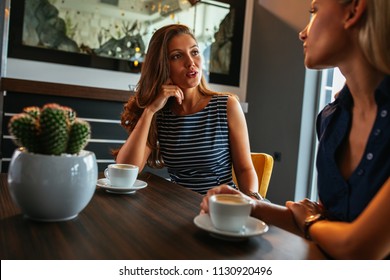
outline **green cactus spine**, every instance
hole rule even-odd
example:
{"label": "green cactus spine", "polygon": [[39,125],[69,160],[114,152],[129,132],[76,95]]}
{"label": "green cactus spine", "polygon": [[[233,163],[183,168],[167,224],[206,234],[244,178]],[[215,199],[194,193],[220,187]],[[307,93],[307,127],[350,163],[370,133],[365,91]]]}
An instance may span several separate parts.
{"label": "green cactus spine", "polygon": [[13,136],[13,140],[16,145],[26,148],[29,152],[45,154],[58,155],[63,153],[76,154],[80,152],[87,144],[91,134],[90,126],[88,122],[76,118],[76,112],[70,108],[53,103],[47,104],[41,109],[33,106],[24,108],[22,113],[16,115],[11,118],[8,124],[8,129],[11,136]]}

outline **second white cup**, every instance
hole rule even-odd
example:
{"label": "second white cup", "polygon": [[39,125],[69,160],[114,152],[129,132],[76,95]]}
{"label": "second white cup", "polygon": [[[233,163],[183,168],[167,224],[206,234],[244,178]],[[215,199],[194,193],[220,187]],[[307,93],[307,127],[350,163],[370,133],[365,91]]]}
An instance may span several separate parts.
{"label": "second white cup", "polygon": [[227,194],[218,194],[212,195],[209,199],[209,212],[211,221],[215,228],[224,231],[236,232],[240,232],[245,226],[250,215],[252,205],[251,201],[239,195]]}
{"label": "second white cup", "polygon": [[110,185],[113,187],[124,188],[128,188],[133,186],[137,178],[138,174],[138,166],[129,164],[111,164],[105,169],[104,174],[104,176],[110,181]]}

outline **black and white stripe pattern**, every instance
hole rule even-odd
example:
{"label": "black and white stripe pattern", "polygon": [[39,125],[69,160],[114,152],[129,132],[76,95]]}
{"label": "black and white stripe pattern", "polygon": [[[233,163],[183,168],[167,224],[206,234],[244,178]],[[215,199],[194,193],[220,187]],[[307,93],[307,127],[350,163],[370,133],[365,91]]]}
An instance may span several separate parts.
{"label": "black and white stripe pattern", "polygon": [[227,116],[227,95],[215,95],[211,99],[208,105],[201,111],[191,115],[179,116],[173,114],[169,108],[163,109],[159,114],[157,118],[159,139],[161,152],[165,165],[172,180],[177,183],[190,189],[198,192],[204,194],[212,187],[222,184],[226,184],[233,185],[232,178],[232,165],[229,144],[229,136]]}

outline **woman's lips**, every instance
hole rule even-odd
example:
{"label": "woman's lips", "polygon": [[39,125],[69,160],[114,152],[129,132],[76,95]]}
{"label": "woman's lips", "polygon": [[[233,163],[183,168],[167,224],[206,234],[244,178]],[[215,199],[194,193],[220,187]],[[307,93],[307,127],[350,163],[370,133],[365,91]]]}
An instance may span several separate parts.
{"label": "woman's lips", "polygon": [[196,71],[189,71],[191,72],[187,72],[186,76],[190,78],[193,78],[197,76],[198,72]]}

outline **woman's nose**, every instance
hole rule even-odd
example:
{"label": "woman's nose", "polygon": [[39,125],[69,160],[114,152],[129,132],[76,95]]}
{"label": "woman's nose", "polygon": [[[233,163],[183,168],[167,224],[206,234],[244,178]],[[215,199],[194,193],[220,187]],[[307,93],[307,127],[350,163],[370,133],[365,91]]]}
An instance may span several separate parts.
{"label": "woman's nose", "polygon": [[186,61],[187,67],[190,67],[195,65],[195,63],[193,59],[189,56],[188,56]]}
{"label": "woman's nose", "polygon": [[193,60],[189,60],[188,63],[188,67],[196,66],[195,65],[195,64]]}
{"label": "woman's nose", "polygon": [[307,37],[307,33],[306,30],[307,32],[307,27],[304,28],[306,29],[304,29],[300,32],[299,33],[299,38],[301,41],[305,41]]}

